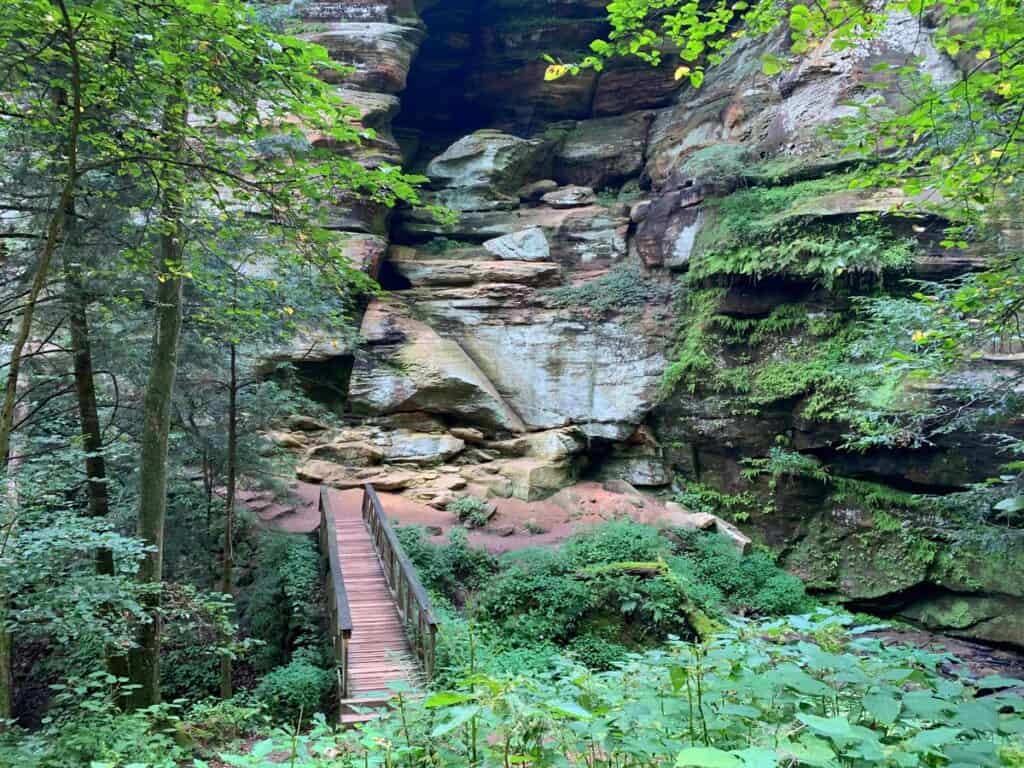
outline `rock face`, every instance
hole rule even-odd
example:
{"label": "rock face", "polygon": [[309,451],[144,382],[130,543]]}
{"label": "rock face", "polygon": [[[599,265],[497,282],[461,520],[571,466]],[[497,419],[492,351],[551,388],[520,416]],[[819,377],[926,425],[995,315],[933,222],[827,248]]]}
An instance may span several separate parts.
{"label": "rock face", "polygon": [[[895,16],[876,40],[837,54],[823,46],[790,71],[769,78],[761,72],[762,56],[786,49],[782,36],[746,41],[695,90],[672,78],[672,56],[659,69],[626,59],[602,70],[545,84],[540,53],[572,55],[604,32],[606,0],[461,0],[415,3],[410,0],[360,0],[344,3],[312,2],[302,11],[334,58],[356,68],[340,85],[377,136],[360,150],[370,163],[400,163],[429,177],[425,197],[458,213],[455,223],[441,223],[425,210],[404,210],[391,217],[340,203],[330,217],[338,232],[355,233],[345,251],[387,289],[364,313],[359,340],[326,338],[313,329],[279,359],[312,361],[324,377],[344,369],[342,410],[353,424],[348,432],[279,433],[274,440],[304,455],[299,476],[345,488],[370,481],[442,508],[460,492],[538,500],[586,476],[656,490],[697,490],[743,501],[744,529],[820,593],[958,635],[1024,646],[1024,536],[1010,530],[1001,545],[1015,568],[994,569],[981,543],[898,495],[911,490],[934,500],[999,472],[1000,454],[978,437],[952,433],[919,448],[844,449],[849,425],[816,414],[822,382],[811,363],[832,349],[868,274],[949,278],[984,266],[992,251],[949,252],[941,246],[943,221],[912,216],[922,204],[886,190],[852,192],[834,176],[845,162],[821,131],[874,93],[898,109],[901,97],[874,64],[916,62],[939,83],[956,78],[956,64],[937,53],[927,30],[910,16]],[[904,262],[822,275],[770,255],[754,268],[741,262],[763,249],[740,239],[757,229],[785,231],[788,243],[838,235],[840,251],[907,253]],[[781,447],[818,465],[829,480],[752,473]],[[679,510],[687,525],[710,525],[745,549],[752,541],[724,519]],[[955,382],[937,382],[906,395],[908,404],[954,397]],[[1017,360],[992,359],[968,375],[991,376]],[[884,214],[866,241],[860,214]],[[687,378],[678,364],[687,354],[704,366]],[[1024,436],[1020,420],[999,430]],[[768,318],[784,330],[763,331]]]}
{"label": "rock face", "polygon": [[411,318],[407,308],[399,302],[386,303],[378,300],[372,304],[364,316],[362,333],[367,345],[358,353],[350,384],[349,395],[353,410],[382,415],[404,412],[421,412],[450,415],[491,430],[520,432],[525,430],[522,420],[512,411],[477,365],[454,340],[442,337],[425,324]]}

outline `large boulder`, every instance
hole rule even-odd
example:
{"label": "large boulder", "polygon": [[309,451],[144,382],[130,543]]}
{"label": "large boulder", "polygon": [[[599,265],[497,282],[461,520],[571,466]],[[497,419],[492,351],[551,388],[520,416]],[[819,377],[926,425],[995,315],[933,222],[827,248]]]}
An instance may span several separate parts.
{"label": "large boulder", "polygon": [[508,406],[488,378],[455,340],[441,337],[427,325],[410,317],[407,308],[397,300],[385,301],[372,302],[365,314],[361,331],[366,343],[357,354],[350,384],[350,403],[356,411],[379,415],[413,411],[450,415],[493,431],[522,432],[525,428],[521,420]]}
{"label": "large boulder", "polygon": [[578,122],[556,151],[554,167],[555,179],[564,184],[578,185],[598,189],[620,186],[626,181],[640,176],[643,168],[648,129],[655,116],[653,112],[639,112],[619,117],[602,118]]}
{"label": "large boulder", "polygon": [[550,258],[551,250],[544,231],[538,227],[533,227],[486,241],[483,246],[488,252],[503,260],[526,261],[532,262],[539,261],[546,261]]}
{"label": "large boulder", "polygon": [[419,464],[437,464],[447,460],[462,452],[466,446],[464,441],[449,434],[431,434],[411,432],[406,430],[399,430],[387,433],[384,454],[388,462],[405,462]]}
{"label": "large boulder", "polygon": [[517,208],[519,202],[518,191],[526,182],[543,176],[544,164],[549,160],[550,143],[542,140],[527,140],[495,130],[480,130],[457,141],[427,165],[427,173],[437,190],[431,199],[457,211],[485,211]]}

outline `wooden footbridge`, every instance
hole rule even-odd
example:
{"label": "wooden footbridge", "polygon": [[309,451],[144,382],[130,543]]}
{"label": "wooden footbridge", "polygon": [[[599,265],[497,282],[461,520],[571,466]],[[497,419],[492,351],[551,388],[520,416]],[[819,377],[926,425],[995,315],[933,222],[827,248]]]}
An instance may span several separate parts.
{"label": "wooden footbridge", "polygon": [[319,505],[321,520],[319,532],[321,554],[325,560],[328,610],[337,669],[337,691],[342,722],[350,723],[369,718],[365,711],[385,706],[392,696],[391,685],[396,683],[419,684],[433,676],[437,625],[429,598],[387,519],[379,498],[371,485],[365,485],[361,504],[346,500],[334,501],[326,488],[321,489]]}

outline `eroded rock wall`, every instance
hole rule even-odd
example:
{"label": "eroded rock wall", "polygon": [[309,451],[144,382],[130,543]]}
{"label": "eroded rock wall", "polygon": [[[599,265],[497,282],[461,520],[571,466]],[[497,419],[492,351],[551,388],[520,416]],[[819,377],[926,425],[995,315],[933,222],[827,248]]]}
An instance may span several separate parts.
{"label": "eroded rock wall", "polygon": [[[901,96],[874,65],[916,62],[939,82],[956,77],[956,65],[938,54],[915,18],[895,17],[879,39],[839,54],[822,47],[793,70],[771,78],[761,73],[762,54],[783,51],[782,37],[747,42],[696,91],[671,78],[672,61],[657,70],[636,62],[617,62],[601,73],[544,83],[542,52],[571,58],[604,30],[604,0],[445,1],[312,3],[304,13],[320,26],[314,36],[357,73],[340,83],[380,137],[366,148],[380,162],[403,162],[430,177],[425,197],[458,213],[457,222],[444,226],[423,211],[345,212],[338,220],[354,233],[386,290],[365,312],[359,347],[334,351],[352,371],[342,409],[351,427],[304,440],[304,478],[348,487],[368,479],[440,507],[462,492],[540,499],[586,474],[619,479],[659,492],[688,491],[695,504],[714,492],[735,501],[744,526],[820,593],[905,616],[930,627],[1000,643],[1024,644],[1024,568],[991,568],[988,539],[964,537],[955,524],[907,500],[909,491],[937,498],[996,473],[1003,457],[977,435],[952,434],[927,445],[853,451],[844,447],[848,426],[828,412],[826,381],[813,366],[842,351],[855,297],[897,287],[900,277],[945,278],[985,265],[991,251],[950,252],[940,245],[943,223],[894,190],[851,192],[841,177],[846,162],[821,129],[851,112],[851,102],[879,92],[897,109]],[[772,251],[752,269],[750,233],[773,228],[850,255],[850,265],[825,273]],[[781,446],[829,478],[757,474],[749,469]],[[1024,547],[1017,531],[997,542],[1005,562],[1022,563]],[[956,383],[945,381],[907,397],[942,398]],[[1024,433],[1019,420],[999,425],[1001,431]]]}

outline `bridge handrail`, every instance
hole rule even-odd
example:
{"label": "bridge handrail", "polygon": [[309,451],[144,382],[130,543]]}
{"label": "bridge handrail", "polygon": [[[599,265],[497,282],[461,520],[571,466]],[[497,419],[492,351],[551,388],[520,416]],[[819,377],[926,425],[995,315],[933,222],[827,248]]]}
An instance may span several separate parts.
{"label": "bridge handrail", "polygon": [[349,698],[350,690],[349,659],[349,646],[352,638],[353,624],[351,611],[345,586],[337,539],[334,511],[327,488],[322,488],[319,497],[319,507],[321,522],[319,529],[319,542],[321,553],[327,565],[327,598],[330,632],[338,673],[339,698],[343,700]]}
{"label": "bridge handrail", "polygon": [[432,679],[434,671],[437,625],[430,599],[420,580],[414,567],[404,551],[393,529],[386,519],[381,502],[372,484],[366,483],[363,490],[362,515],[369,529],[374,546],[380,558],[388,585],[393,595],[402,621],[412,632],[411,639],[414,651],[421,663],[427,679]]}

